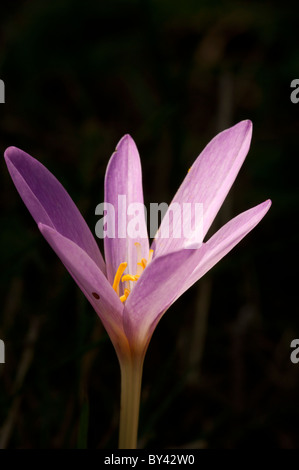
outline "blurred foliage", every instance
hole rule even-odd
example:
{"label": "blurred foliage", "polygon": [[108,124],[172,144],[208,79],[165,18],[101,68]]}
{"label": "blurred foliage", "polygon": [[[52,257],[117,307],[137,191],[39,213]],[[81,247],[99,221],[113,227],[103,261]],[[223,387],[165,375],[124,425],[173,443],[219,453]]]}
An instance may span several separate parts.
{"label": "blurred foliage", "polygon": [[[16,0],[1,5],[0,54],[0,77],[5,83],[6,104],[0,104],[0,137],[1,153],[10,145],[18,146],[37,158],[57,176],[76,202],[93,230],[96,222],[94,208],[103,198],[103,178],[108,159],[122,135],[128,132],[134,137],[141,154],[146,202],[169,202],[191,164],[207,142],[219,131],[247,117],[254,122],[253,142],[248,157],[228,198],[216,220],[215,228],[240,212],[270,197],[274,204],[265,219],[235,250],[171,307],[155,331],[145,362],[140,425],[140,445],[145,447],[298,448],[298,367],[290,362],[290,340],[299,336],[299,323],[296,294],[296,232],[293,228],[298,201],[298,107],[290,102],[290,82],[299,75],[299,49],[296,35],[298,6],[284,3],[249,1],[180,1],[137,0],[104,2],[68,0],[42,2],[35,0]],[[6,364],[0,366],[0,446],[11,448],[73,448],[77,447],[108,448],[117,446],[119,399],[119,371],[115,353],[99,320],[60,262],[42,238],[13,186],[3,161],[1,165],[1,290],[0,337],[6,344]],[[290,259],[286,247],[292,248]]]}

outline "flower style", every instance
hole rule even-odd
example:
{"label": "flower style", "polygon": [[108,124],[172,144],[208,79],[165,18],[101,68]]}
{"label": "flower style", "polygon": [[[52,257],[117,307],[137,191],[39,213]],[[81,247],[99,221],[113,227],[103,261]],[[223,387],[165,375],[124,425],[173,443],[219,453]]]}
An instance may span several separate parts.
{"label": "flower style", "polygon": [[[111,338],[119,359],[122,371],[122,388],[126,387],[140,389],[141,373],[144,356],[152,334],[162,316],[175,300],[217,263],[259,223],[270,207],[272,201],[268,200],[232,219],[209,239],[200,244],[198,248],[188,249],[185,238],[155,238],[150,248],[148,237],[126,238],[104,238],[105,262],[90,230],[71,198],[55,177],[39,162],[21,150],[10,146],[4,153],[9,172],[20,195],[38,225],[39,229],[61,260],[96,311]],[[209,143],[191,167],[172,202],[185,203],[203,203],[203,222],[202,238],[205,236],[231,187],[248,152],[251,140],[252,126],[251,121],[243,121],[219,134]],[[112,203],[117,213],[118,195],[126,195],[126,204],[143,203],[142,177],[140,161],[137,148],[130,135],[125,135],[119,143],[109,162],[105,177],[105,202]],[[135,367],[137,362],[140,377],[136,386],[132,385]],[[130,419],[127,415],[121,433],[129,433]],[[122,399],[122,410],[130,400],[128,396]],[[145,220],[140,233],[147,233]],[[133,445],[122,440],[123,445]]]}

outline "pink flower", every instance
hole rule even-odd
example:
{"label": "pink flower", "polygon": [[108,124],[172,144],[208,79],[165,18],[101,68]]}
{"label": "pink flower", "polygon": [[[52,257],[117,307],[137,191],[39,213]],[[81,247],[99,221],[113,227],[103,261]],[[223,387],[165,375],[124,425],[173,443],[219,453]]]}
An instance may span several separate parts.
{"label": "pink flower", "polygon": [[[7,166],[16,187],[42,233],[66,267],[101,319],[113,343],[121,364],[124,358],[138,356],[142,362],[152,334],[162,316],[174,301],[216,264],[258,224],[270,208],[271,201],[267,200],[232,219],[197,249],[186,249],[186,239],[169,237],[168,239],[156,238],[150,249],[148,237],[138,238],[118,238],[116,229],[116,238],[104,238],[105,262],[94,238],[82,216],[66,191],[53,175],[39,162],[21,150],[10,146],[5,153]],[[252,131],[251,121],[243,121],[217,135],[207,146],[195,161],[176,194],[172,202],[203,204],[203,237],[205,236],[231,187],[249,150]],[[126,204],[143,203],[142,174],[138,151],[131,137],[127,134],[120,141],[108,164],[105,179],[105,202],[112,203],[117,213],[119,195],[126,195]],[[147,233],[145,221],[143,231]]]}

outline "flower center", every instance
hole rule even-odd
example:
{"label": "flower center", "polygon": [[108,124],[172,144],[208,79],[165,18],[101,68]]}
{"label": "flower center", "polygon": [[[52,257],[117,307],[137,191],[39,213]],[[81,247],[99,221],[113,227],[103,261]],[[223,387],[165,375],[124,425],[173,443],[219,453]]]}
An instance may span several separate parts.
{"label": "flower center", "polygon": [[137,267],[135,275],[127,274],[122,275],[127,267],[127,262],[120,263],[114,278],[113,287],[118,296],[119,294],[119,288],[120,282],[127,282],[126,287],[124,290],[124,294],[120,296],[121,302],[125,302],[128,297],[130,293],[130,286],[129,281],[136,282],[148,264],[151,262],[153,254],[153,249],[149,250],[148,259],[142,258],[141,248],[140,243],[136,242],[135,246],[137,250]]}

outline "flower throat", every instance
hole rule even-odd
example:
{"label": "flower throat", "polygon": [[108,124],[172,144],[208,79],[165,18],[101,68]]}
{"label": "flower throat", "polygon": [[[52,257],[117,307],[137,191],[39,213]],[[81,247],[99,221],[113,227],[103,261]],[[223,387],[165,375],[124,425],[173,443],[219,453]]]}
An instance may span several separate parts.
{"label": "flower throat", "polygon": [[[135,275],[127,274],[122,275],[127,267],[127,262],[122,262],[119,266],[115,275],[112,287],[119,297],[121,302],[125,302],[129,295],[131,291],[129,281],[136,282],[144,270],[148,265],[151,262],[153,254],[153,249],[149,250],[149,254],[148,259],[142,258],[141,248],[140,243],[136,242],[135,244],[137,251],[137,267]],[[119,296],[119,288],[120,282],[126,282],[126,287],[123,295]]]}

